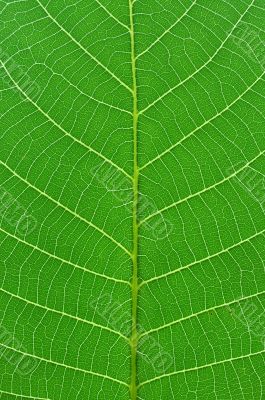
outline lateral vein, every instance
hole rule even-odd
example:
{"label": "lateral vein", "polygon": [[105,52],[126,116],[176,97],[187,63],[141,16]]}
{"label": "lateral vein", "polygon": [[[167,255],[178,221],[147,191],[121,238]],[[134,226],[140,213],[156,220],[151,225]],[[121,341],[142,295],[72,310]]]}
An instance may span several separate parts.
{"label": "lateral vein", "polygon": [[120,243],[110,235],[102,229],[93,223],[94,222],[89,221],[83,217],[62,204],[50,196],[45,192],[41,190],[19,175],[6,164],[0,160],[0,164],[4,166],[6,168],[15,176],[40,194],[48,199],[59,207],[63,209],[75,217],[79,219],[100,233],[101,233],[101,235],[106,237],[118,247],[122,249],[126,254],[130,256],[131,259],[132,255],[129,250]]}
{"label": "lateral vein", "polygon": [[4,294],[5,293],[11,297],[15,298],[33,306],[36,307],[40,308],[46,311],[52,312],[56,314],[60,315],[63,317],[67,317],[69,318],[92,326],[109,332],[119,336],[128,342],[128,338],[120,332],[110,328],[109,327],[98,324],[92,321],[89,321],[85,319],[57,310],[31,301],[27,299],[16,294],[10,292],[0,287],[0,292],[1,290]]}
{"label": "lateral vein", "polygon": [[234,172],[230,175],[224,178],[220,181],[210,186],[205,188],[198,192],[196,192],[167,206],[151,214],[138,223],[140,226],[152,218],[160,214],[189,200],[197,196],[200,196],[205,193],[220,186],[226,182],[231,180],[232,178],[236,178],[238,174],[245,170],[246,168],[250,167],[252,163],[253,163],[260,157],[264,154],[265,150],[262,150],[257,156],[246,163],[239,169]]}
{"label": "lateral vein", "polygon": [[61,263],[70,265],[85,272],[93,275],[99,277],[118,283],[126,284],[130,286],[131,286],[130,282],[121,279],[117,279],[107,275],[99,273],[81,266],[72,262],[68,260],[66,260],[39,247],[24,240],[6,231],[2,228],[0,226],[0,232],[2,232],[8,236],[11,237],[17,241],[17,242],[22,243],[36,251],[37,251],[46,255],[61,262]]}
{"label": "lateral vein", "polygon": [[212,368],[219,365],[230,363],[244,359],[253,357],[259,355],[264,354],[265,350],[262,350],[262,351],[251,353],[238,357],[232,357],[229,359],[222,360],[211,363],[191,368],[176,371],[153,378],[143,382],[137,386],[139,388],[149,383],[162,379],[162,378],[174,376],[179,374],[191,372],[201,370],[207,368]]}
{"label": "lateral vein", "polygon": [[184,83],[189,80],[198,73],[205,68],[208,64],[212,62],[212,61],[221,50],[222,49],[237,27],[254,3],[255,0],[252,0],[251,4],[247,7],[246,11],[242,14],[226,38],[221,44],[215,52],[208,60],[208,61],[195,71],[183,81],[174,86],[168,90],[155,100],[143,109],[139,111],[139,115],[145,113],[148,109],[152,107],[158,102],[171,93],[177,88]]}
{"label": "lateral vein", "polygon": [[92,59],[107,72],[117,81],[130,92],[132,92],[132,89],[119,78],[94,56],[77,40],[61,25],[59,23],[49,12],[45,6],[38,0],[37,1],[38,3],[43,10],[49,17],[57,26],[60,30],[66,34],[70,39]]}
{"label": "lateral vein", "polygon": [[237,303],[252,299],[258,297],[259,297],[265,294],[265,289],[264,291],[258,292],[254,294],[242,297],[232,301],[214,306],[197,312],[198,313],[191,314],[187,316],[180,318],[176,320],[163,325],[145,332],[139,336],[139,339],[145,336],[173,326],[190,319],[198,317],[209,312],[216,312],[216,310],[219,310],[225,307],[228,307],[233,305]]}
{"label": "lateral vein", "polygon": [[183,270],[190,268],[193,266],[207,261],[218,256],[226,253],[233,249],[238,247],[245,243],[249,242],[253,239],[265,233],[265,229],[261,230],[263,231],[258,232],[247,238],[242,240],[239,242],[232,245],[231,246],[221,250],[218,252],[199,260],[197,260],[189,264],[182,266],[177,269],[175,269],[164,274],[153,277],[145,281],[144,282],[143,280],[139,286],[141,287],[151,282],[159,280],[163,278],[165,278],[180,272]]}
{"label": "lateral vein", "polygon": [[13,78],[10,74],[4,63],[0,60],[0,65],[2,65],[6,73],[19,92],[43,115],[45,116],[48,121],[49,121],[67,136],[71,138],[71,139],[95,154],[106,162],[110,164],[126,176],[132,181],[132,177],[124,170],[113,162],[113,161],[109,159],[99,152],[83,142],[73,136],[68,132],[59,124],[53,119],[28,96],[21,88]]}
{"label": "lateral vein", "polygon": [[62,363],[48,359],[29,353],[11,347],[6,345],[7,344],[0,343],[0,347],[1,346],[8,349],[23,355],[24,356],[26,356],[31,357],[40,361],[55,365],[61,367],[70,369],[79,372],[90,375],[99,377],[105,379],[107,379],[111,381],[119,384],[128,387],[128,384],[115,378],[99,373],[92,371],[86,370],[76,367],[75,367]]}
{"label": "lateral vein", "polygon": [[245,91],[242,93],[235,99],[223,109],[212,117],[204,122],[204,123],[197,127],[182,138],[176,143],[171,146],[155,157],[144,165],[139,168],[140,170],[141,171],[158,160],[162,159],[162,158],[165,154],[169,153],[175,148],[181,144],[187,139],[195,134],[195,133],[214,121],[216,119],[231,109],[231,107],[235,105],[238,101],[243,100],[243,97],[262,79],[265,73],[264,71],[251,85],[247,87]]}

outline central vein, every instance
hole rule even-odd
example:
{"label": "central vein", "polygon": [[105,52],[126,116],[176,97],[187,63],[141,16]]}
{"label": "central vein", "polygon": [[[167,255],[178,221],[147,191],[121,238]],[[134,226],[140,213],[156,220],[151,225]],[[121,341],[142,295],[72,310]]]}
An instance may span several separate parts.
{"label": "central vein", "polygon": [[137,352],[138,342],[137,319],[138,283],[138,239],[138,213],[139,195],[138,186],[139,178],[138,155],[138,107],[137,90],[136,67],[135,42],[133,7],[134,0],[129,0],[130,26],[131,48],[132,77],[133,89],[133,161],[134,165],[133,180],[133,251],[132,256],[133,262],[132,285],[132,323],[130,343],[131,345],[131,377],[130,390],[131,400],[137,400]]}

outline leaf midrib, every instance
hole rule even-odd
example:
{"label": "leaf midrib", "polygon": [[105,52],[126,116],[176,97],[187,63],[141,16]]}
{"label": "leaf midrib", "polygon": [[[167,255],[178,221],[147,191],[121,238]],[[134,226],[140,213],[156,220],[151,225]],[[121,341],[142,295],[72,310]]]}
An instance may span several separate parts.
{"label": "leaf midrib", "polygon": [[137,351],[138,343],[137,320],[137,314],[138,292],[139,287],[138,276],[138,256],[139,238],[138,231],[139,227],[138,222],[138,212],[139,192],[138,188],[139,184],[138,146],[138,119],[139,115],[138,108],[137,83],[136,72],[136,63],[135,40],[134,23],[133,6],[134,2],[133,0],[129,0],[130,33],[131,47],[131,64],[132,68],[133,98],[133,174],[133,244],[132,261],[133,265],[132,278],[131,286],[132,284],[132,320],[130,344],[131,348],[131,371],[130,394],[131,400],[137,400]]}

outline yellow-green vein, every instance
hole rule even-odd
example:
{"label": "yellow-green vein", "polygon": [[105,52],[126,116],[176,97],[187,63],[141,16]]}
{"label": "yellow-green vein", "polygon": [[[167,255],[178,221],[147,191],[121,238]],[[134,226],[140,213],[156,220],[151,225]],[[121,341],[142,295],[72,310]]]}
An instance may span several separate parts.
{"label": "yellow-green vein", "polygon": [[139,178],[138,155],[138,108],[137,89],[136,66],[135,41],[133,6],[133,0],[129,0],[130,27],[131,47],[132,78],[133,88],[133,150],[134,154],[133,157],[134,163],[133,186],[133,254],[132,289],[132,322],[130,343],[131,345],[131,373],[130,394],[131,400],[137,400],[137,352],[138,342],[137,319],[138,284],[138,205],[139,200],[138,183]]}

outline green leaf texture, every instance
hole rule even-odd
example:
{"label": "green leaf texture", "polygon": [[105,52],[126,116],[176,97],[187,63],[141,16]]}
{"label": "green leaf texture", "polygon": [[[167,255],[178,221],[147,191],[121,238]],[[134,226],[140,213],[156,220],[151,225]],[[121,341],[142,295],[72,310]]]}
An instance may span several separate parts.
{"label": "green leaf texture", "polygon": [[1,273],[0,310],[0,397],[4,400],[38,399],[57,400],[265,400],[265,395],[265,276],[264,272],[265,250],[265,182],[264,178],[265,122],[264,68],[265,64],[265,0],[3,0],[0,4],[0,138],[0,269]]}

